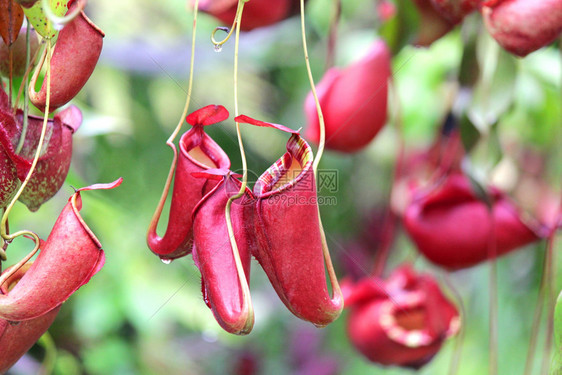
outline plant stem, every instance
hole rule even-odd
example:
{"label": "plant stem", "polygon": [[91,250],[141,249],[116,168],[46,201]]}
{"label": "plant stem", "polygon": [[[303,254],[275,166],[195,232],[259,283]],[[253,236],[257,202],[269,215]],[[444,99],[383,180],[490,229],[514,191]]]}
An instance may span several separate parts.
{"label": "plant stem", "polygon": [[[23,121],[22,128],[19,141],[15,151],[18,155],[22,149],[25,142],[26,135],[28,127],[29,99],[29,91],[24,89],[24,102]],[[26,73],[21,84],[27,87],[29,79],[28,74],[31,59],[30,58],[30,41],[31,25],[28,21],[26,32]],[[18,92],[18,101],[19,99],[20,92]]]}
{"label": "plant stem", "polygon": [[13,74],[13,52],[12,45],[8,45],[9,57],[9,84],[8,103],[10,107],[12,104],[12,94]]}
{"label": "plant stem", "polygon": [[[305,13],[304,0],[300,0],[301,30],[305,62],[310,85],[311,89],[316,105],[319,120],[320,134],[320,139],[318,148],[313,165],[314,174],[317,178],[318,165],[321,159],[323,153],[325,142],[325,126],[322,111],[316,91],[309,60],[306,38],[305,17]],[[343,295],[332,263],[322,222],[319,206],[317,211],[321,240],[324,260],[326,264],[326,268],[332,287],[332,301],[333,303],[341,306],[340,313],[343,308]]]}
{"label": "plant stem", "polygon": [[[217,52],[221,49],[223,44],[227,42],[235,31],[239,32],[240,28],[236,26],[238,26],[240,22],[243,8],[243,3],[251,0],[239,0],[234,20],[230,28],[224,27],[216,27],[211,34],[211,40],[214,45]],[[226,37],[220,41],[215,40],[215,34],[219,31],[223,31],[227,32]]]}
{"label": "plant stem", "polygon": [[[230,242],[240,284],[242,290],[243,308],[247,312],[248,316],[244,327],[238,334],[247,334],[251,331],[254,321],[254,315],[252,303],[250,296],[248,281],[244,272],[232,224],[231,215],[231,207],[234,200],[240,198],[245,192],[247,184],[247,162],[243,143],[240,128],[240,122],[235,123],[241,156],[243,175],[239,192],[228,199],[225,208],[225,218]],[[235,38],[233,84],[234,86],[234,105],[235,117],[239,116],[238,99],[238,68],[239,46],[240,24],[244,6],[244,0],[239,0],[234,24],[236,27]],[[231,32],[227,38],[230,37]]]}
{"label": "plant stem", "polygon": [[300,0],[301,24],[301,29],[303,45],[303,49],[306,67],[312,94],[314,98],[317,110],[318,118],[319,120],[320,136],[318,148],[313,165],[314,172],[316,176],[319,163],[322,157],[323,152],[325,144],[325,126],[324,119],[322,111],[317,94],[313,77],[310,64],[307,46],[306,37],[305,17],[305,13],[304,0]]}
{"label": "plant stem", "polygon": [[[547,324],[544,348],[540,374],[547,374],[551,358],[552,341],[553,337],[554,321],[554,308],[556,299],[555,286],[555,266],[554,268],[555,261],[554,242],[556,235],[556,230],[552,230],[547,242],[546,264],[546,280],[545,284],[547,303]],[[559,214],[557,218],[561,218]]]}
{"label": "plant stem", "polygon": [[[0,235],[0,275],[2,272],[2,261],[6,261],[7,260],[7,256],[5,251],[8,245],[6,241]],[[6,228],[3,230],[7,233],[9,233],[8,225],[7,221],[5,224]],[[2,208],[2,213],[4,213],[6,208]]]}
{"label": "plant stem", "polygon": [[192,32],[191,51],[188,87],[185,104],[183,110],[176,127],[166,142],[166,144],[173,150],[173,160],[159,201],[156,209],[153,215],[148,229],[148,233],[155,231],[169,192],[176,167],[178,153],[174,141],[181,129],[187,115],[190,103],[192,93],[194,70],[194,64],[195,46],[197,22],[198,8],[199,0],[195,0],[193,8],[193,21]]}
{"label": "plant stem", "polygon": [[167,143],[172,144],[175,138],[181,129],[187,115],[188,110],[192,93],[194,70],[194,60],[195,50],[196,32],[197,24],[198,6],[199,0],[195,0],[193,10],[194,16],[193,20],[192,33],[191,49],[190,66],[188,84],[188,90],[184,107],[176,128],[167,141]]}
{"label": "plant stem", "polygon": [[[557,230],[562,222],[562,198],[558,208],[558,214],[552,228],[547,241],[547,253],[548,261],[546,264],[548,275],[546,282],[548,292],[546,293],[548,305],[547,324],[545,344],[541,369],[541,374],[545,374],[550,364],[554,324],[554,311],[556,300],[556,293],[555,289],[556,285],[556,269],[554,265],[556,264],[554,248],[554,243],[556,236]],[[562,36],[559,40],[560,63],[562,67]],[[561,81],[560,92],[562,96],[562,83]]]}
{"label": "plant stem", "polygon": [[[235,21],[236,26],[234,60],[234,105],[235,117],[239,116],[238,99],[238,65],[239,43],[239,39],[241,19],[244,5],[244,0],[240,0]],[[240,129],[240,125],[237,121],[235,124],[241,156],[242,166],[243,171],[242,184],[239,193],[229,199],[229,203],[243,195],[247,185],[247,162]]]}
{"label": "plant stem", "polygon": [[493,207],[489,207],[490,227],[488,250],[491,257],[489,279],[489,303],[490,307],[489,316],[489,327],[490,331],[489,342],[489,356],[490,354],[489,371],[490,375],[498,375],[498,310],[497,259],[497,253],[495,233],[495,220],[493,214]]}
{"label": "plant stem", "polygon": [[52,45],[50,40],[47,45],[47,65],[46,78],[47,82],[46,101],[42,130],[33,161],[27,175],[10,203],[6,208],[0,222],[0,235],[4,240],[11,241],[19,236],[26,235],[31,236],[35,244],[34,249],[25,257],[11,268],[10,271],[4,274],[0,278],[0,286],[14,273],[22,266],[39,250],[40,242],[39,237],[33,232],[26,230],[19,231],[9,235],[6,231],[7,220],[13,207],[27,185],[32,176],[40,156],[44,141],[47,127],[50,104],[51,84],[51,73],[50,69],[51,49]]}
{"label": "plant stem", "polygon": [[333,11],[332,18],[330,23],[328,40],[327,47],[326,64],[325,69],[327,70],[334,66],[335,54],[337,42],[337,33],[338,25],[341,14],[341,0],[333,0]]}
{"label": "plant stem", "polygon": [[[36,61],[38,55],[41,53],[41,58],[39,66],[40,67],[42,66],[45,58],[45,54],[46,48],[41,47],[36,50],[35,54],[31,57],[30,61],[31,61],[27,67],[21,82],[16,98],[13,111],[15,115],[19,106],[19,101],[21,97],[23,90],[28,88],[28,78],[32,69],[35,65],[30,63],[35,61]],[[43,40],[40,44],[43,46],[45,43]]]}

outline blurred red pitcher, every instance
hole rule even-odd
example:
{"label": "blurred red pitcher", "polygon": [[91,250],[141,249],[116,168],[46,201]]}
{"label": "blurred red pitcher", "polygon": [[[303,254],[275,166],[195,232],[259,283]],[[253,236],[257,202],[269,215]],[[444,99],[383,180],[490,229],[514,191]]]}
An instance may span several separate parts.
{"label": "blurred red pitcher", "polygon": [[515,55],[523,57],[532,52],[553,42],[562,32],[562,1],[558,0],[488,0],[483,2],[483,6],[481,10],[485,25],[488,31],[501,46]]}
{"label": "blurred red pitcher", "polygon": [[[387,116],[387,81],[391,76],[390,53],[384,41],[378,39],[370,47],[366,55],[360,59],[344,69],[332,68],[327,71],[317,87],[317,92],[325,123],[326,148],[344,152],[355,152],[367,146],[379,132],[386,122]],[[305,110],[308,124],[305,134],[307,138],[318,144],[320,138],[320,128],[316,105],[313,96],[310,92],[305,101]]]}
{"label": "blurred red pitcher", "polygon": [[517,208],[504,193],[493,187],[489,188],[490,209],[474,192],[467,177],[459,173],[448,176],[442,184],[429,191],[420,190],[406,209],[403,220],[406,230],[421,252],[431,261],[448,269],[453,270],[472,266],[491,258],[505,254],[515,249],[539,239],[537,232],[524,222]]}
{"label": "blurred red pitcher", "polygon": [[[257,28],[271,25],[281,21],[297,13],[300,8],[300,0],[252,0],[245,3],[240,28],[244,31],[249,31]],[[199,5],[200,9],[204,12],[212,15],[217,18],[223,23],[229,26],[233,23],[236,13],[238,5],[238,0],[200,0]]]}
{"label": "blurred red pitcher", "polygon": [[435,280],[428,274],[417,274],[410,265],[403,265],[395,270],[386,281],[377,277],[365,278],[350,288],[345,299],[346,308],[350,308],[347,330],[350,339],[354,347],[371,361],[387,366],[394,365],[418,369],[429,361],[435,356],[446,339],[456,334],[460,327],[460,318],[456,307],[444,296]]}

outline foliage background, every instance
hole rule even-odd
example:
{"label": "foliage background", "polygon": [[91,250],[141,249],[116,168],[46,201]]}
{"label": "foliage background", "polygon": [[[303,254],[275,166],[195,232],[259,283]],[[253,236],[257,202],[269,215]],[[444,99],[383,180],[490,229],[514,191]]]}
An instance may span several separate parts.
{"label": "foliage background", "polygon": [[[56,374],[229,374],[243,358],[253,358],[263,374],[324,373],[297,367],[302,344],[317,342],[318,350],[308,355],[320,365],[338,368],[340,374],[406,374],[411,370],[377,367],[352,350],[345,333],[346,315],[322,331],[293,317],[279,300],[257,263],[253,263],[251,286],[257,321],[251,336],[237,338],[222,331],[201,299],[199,275],[190,256],[164,265],[146,248],[145,233],[168,171],[172,154],[165,142],[181,115],[187,87],[192,16],[184,0],[151,1],[147,0],[91,0],[86,13],[107,34],[99,66],[75,102],[84,112],[85,123],[75,135],[73,162],[66,186],[36,214],[27,213],[22,204],[15,210],[11,226],[32,228],[45,238],[73,187],[111,181],[122,175],[125,183],[115,191],[84,193],[84,216],[104,246],[107,259],[104,269],[66,303],[50,331],[58,349]],[[278,25],[241,35],[239,90],[241,113],[298,128],[306,125],[301,105],[309,89],[302,51],[299,18],[293,18]],[[500,144],[532,148],[545,156],[548,165],[542,177],[560,192],[561,65],[558,50],[552,46],[522,59],[513,59],[512,89],[494,94],[512,101],[497,124]],[[374,229],[366,225],[387,204],[398,143],[396,128],[389,123],[366,150],[351,156],[327,152],[322,167],[339,169],[338,206],[321,208],[338,273],[343,276],[341,265],[349,256],[348,243]],[[463,48],[462,31],[459,27],[427,49],[398,45],[393,60],[394,80],[400,101],[407,150],[420,150],[430,145],[448,110],[452,82],[456,80]],[[539,243],[499,259],[499,374],[519,374],[523,369],[546,245]],[[482,265],[450,274],[450,280],[462,296],[468,316],[459,374],[482,374],[488,371],[489,266]],[[190,111],[210,103],[224,105],[233,113],[233,41],[216,54],[209,37],[217,22],[200,13],[197,36],[194,90]],[[377,19],[373,0],[344,1],[335,65],[344,66],[359,57],[376,36]],[[325,69],[326,40],[332,9],[331,0],[310,0],[307,11],[308,38],[315,79],[319,81]],[[284,152],[285,137],[267,130],[242,128],[251,170],[258,176]],[[385,274],[405,259],[443,278],[444,272],[419,257],[406,236],[400,230]],[[233,169],[241,167],[232,118],[207,130],[231,157]],[[421,374],[446,374],[455,344],[451,339]],[[10,373],[17,374],[34,373],[44,350],[37,345]],[[416,27],[415,21],[384,32],[411,35]],[[468,22],[483,30],[478,15],[473,15]],[[12,253],[15,260],[24,250],[23,240],[19,250]],[[411,13],[410,2],[398,2]],[[537,353],[543,352],[543,333]],[[360,264],[368,272],[372,264]],[[164,229],[166,210],[160,228]]]}

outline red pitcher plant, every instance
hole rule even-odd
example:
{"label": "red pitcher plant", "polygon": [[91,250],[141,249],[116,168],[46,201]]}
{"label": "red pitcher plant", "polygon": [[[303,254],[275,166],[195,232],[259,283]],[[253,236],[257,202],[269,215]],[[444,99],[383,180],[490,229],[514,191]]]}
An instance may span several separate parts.
{"label": "red pitcher plant", "polygon": [[[319,326],[325,326],[337,318],[341,313],[343,302],[325,242],[324,235],[319,216],[312,150],[308,144],[297,132],[281,125],[264,122],[242,115],[235,118],[235,121],[261,126],[273,127],[292,134],[287,143],[287,152],[265,172],[260,176],[253,189],[256,198],[254,220],[257,244],[254,255],[266,273],[281,300],[295,316]],[[325,261],[327,266],[334,292],[331,297],[327,287],[325,272]]]}
{"label": "red pitcher plant", "polygon": [[444,296],[435,280],[428,274],[418,274],[411,266],[406,264],[396,269],[386,281],[377,277],[368,277],[349,287],[346,293],[345,304],[350,310],[348,318],[347,332],[353,346],[370,361],[387,366],[400,366],[418,369],[428,362],[436,355],[446,339],[457,333],[461,323],[457,308]]}
{"label": "red pitcher plant", "polygon": [[518,56],[523,57],[534,51],[551,43],[562,33],[562,2],[558,0],[544,0],[540,1],[528,0],[488,0],[483,2],[483,6],[481,10],[487,30],[500,45],[508,51]]}
{"label": "red pitcher plant", "polygon": [[[161,213],[162,207],[158,207],[149,227],[147,237],[148,247],[162,259],[169,260],[184,256],[190,253],[193,245],[192,212],[195,207],[207,192],[213,189],[217,182],[213,179],[196,178],[193,173],[216,168],[229,170],[230,166],[230,160],[223,150],[204,132],[203,127],[226,120],[230,113],[221,105],[209,105],[190,114],[186,119],[193,128],[182,136],[179,142],[180,151],[175,168],[175,177],[167,230],[163,237],[159,237],[156,232]],[[167,196],[167,190],[163,193]]]}
{"label": "red pitcher plant", "polygon": [[490,202],[490,207],[476,195],[467,177],[459,173],[455,173],[446,177],[443,183],[427,190],[416,188],[414,192],[414,198],[406,209],[403,220],[406,230],[421,252],[432,262],[452,270],[469,267],[504,254],[537,240],[543,235],[541,228],[524,221],[518,209],[503,192],[491,186],[487,192]]}
{"label": "red pitcher plant", "polygon": [[[108,184],[97,184],[79,189],[73,194],[59,216],[47,240],[41,242],[39,255],[15,286],[0,296],[0,318],[12,321],[20,321],[36,318],[52,310],[68,299],[76,290],[89,281],[91,277],[99,271],[104,263],[105,256],[98,239],[84,221],[79,213],[82,206],[81,191],[115,188],[121,184],[122,178]],[[66,277],[56,277],[63,274]]]}
{"label": "red pitcher plant", "polygon": [[0,150],[0,180],[4,182],[0,185],[0,207],[6,207],[14,196],[19,185],[17,170],[13,158],[13,153],[11,152],[9,138],[4,128],[0,127]]}
{"label": "red pitcher plant", "polygon": [[[75,106],[70,106],[55,115],[53,120],[48,122],[48,130],[50,135],[45,153],[40,157],[32,177],[19,199],[32,211],[36,211],[42,204],[56,194],[66,179],[70,165],[72,153],[72,136],[82,123],[82,112]],[[39,140],[43,119],[35,116],[29,116],[27,134],[21,152],[17,155],[31,162]],[[16,117],[18,124],[22,122],[22,114],[19,110]]]}
{"label": "red pitcher plant", "polygon": [[45,332],[53,322],[62,304],[79,288],[90,280],[103,266],[105,258],[100,242],[79,214],[82,206],[81,191],[115,188],[121,184],[122,178],[108,184],[97,184],[79,189],[73,194],[59,216],[47,240],[40,242],[40,253],[34,262],[25,263],[25,259],[16,265],[5,270],[0,278],[0,353],[0,373],[7,371]]}
{"label": "red pitcher plant", "polygon": [[[344,69],[332,68],[327,71],[317,87],[318,98],[322,109],[326,130],[326,148],[344,152],[355,152],[367,146],[386,123],[387,103],[387,82],[391,75],[390,58],[390,53],[384,41],[378,39],[370,47],[366,55],[359,60]],[[309,123],[304,136],[318,144],[320,136],[320,125],[315,101],[313,96],[310,92],[305,101],[305,112]]]}
{"label": "red pitcher plant", "polygon": [[[113,188],[121,184],[121,179],[108,184],[97,184],[76,190],[60,214],[46,241],[40,240],[36,234],[26,229],[10,233],[7,224],[10,211],[18,199],[34,212],[60,189],[68,173],[72,154],[72,135],[82,123],[82,114],[76,106],[69,106],[49,119],[47,113],[41,118],[28,114],[27,104],[22,111],[18,106],[19,97],[31,66],[27,66],[25,47],[17,44],[15,32],[23,34],[21,27],[24,13],[28,21],[47,42],[42,57],[29,86],[31,100],[42,112],[51,112],[70,101],[87,81],[97,62],[101,48],[102,33],[85,16],[81,10],[85,3],[65,0],[56,2],[13,1],[9,0],[0,6],[0,30],[4,44],[0,48],[0,55],[8,48],[7,75],[10,81],[10,95],[0,86],[0,176],[2,183],[0,190],[0,207],[4,209],[0,226],[1,238],[0,261],[7,260],[6,250],[15,238],[25,236],[34,240],[35,247],[26,257],[3,272],[0,278],[0,373],[7,371],[39,338],[48,329],[62,305],[74,292],[89,281],[103,266],[105,257],[99,241],[81,217],[81,191]],[[12,78],[24,74],[24,80],[13,106],[11,99]],[[42,66],[47,61],[46,78],[39,92],[35,92],[35,84]],[[34,32],[28,27],[32,54],[37,42]],[[39,250],[39,254],[33,263],[28,260]],[[60,22],[63,27],[60,33],[54,23]],[[58,36],[54,51],[51,57],[51,48]],[[2,73],[6,70],[2,60]]]}
{"label": "red pitcher plant", "polygon": [[[32,319],[17,322],[0,319],[0,350],[2,354],[0,357],[0,374],[4,373],[16,363],[34,344],[47,330],[53,322],[60,309],[61,304],[47,313]],[[14,288],[33,263],[27,263],[6,280],[0,289],[0,293],[4,295]],[[5,273],[10,272],[10,267],[3,272]]]}
{"label": "red pitcher plant", "polygon": [[[229,170],[230,160],[224,152],[204,131],[203,127],[226,120],[230,113],[221,105],[208,105],[188,115],[186,120],[193,127],[180,138],[180,153],[175,170],[175,177],[167,230],[163,238],[157,235],[156,228],[163,207],[159,205],[148,230],[147,239],[149,248],[163,260],[170,260],[187,255],[192,251],[195,264],[201,272],[203,297],[221,327],[233,334],[248,334],[253,327],[254,317],[249,292],[249,275],[253,235],[251,206],[246,203],[252,201],[252,194],[248,189],[244,195],[230,203],[231,198],[239,191],[241,184]],[[229,233],[229,223],[232,227],[233,239]],[[227,206],[231,207],[227,222]],[[168,194],[165,187],[164,198]]]}
{"label": "red pitcher plant", "polygon": [[233,242],[230,237],[225,214],[229,199],[239,192],[241,184],[229,170],[212,169],[201,172],[192,172],[197,177],[219,182],[198,202],[192,213],[194,238],[193,257],[195,264],[201,272],[202,291],[205,301],[211,309],[218,323],[228,332],[238,334],[245,334],[250,332],[254,323],[254,316],[249,291],[250,264],[254,238],[253,216],[252,203],[254,199],[250,190],[246,189],[243,195],[232,202],[230,213],[231,224],[234,237]]}
{"label": "red pitcher plant", "polygon": [[419,15],[419,23],[417,35],[414,44],[418,46],[428,47],[435,41],[445,35],[454,28],[455,23],[442,16],[433,6],[430,0],[412,0],[416,8]]}
{"label": "red pitcher plant", "polygon": [[[43,151],[40,155],[34,173],[19,198],[31,211],[35,211],[46,201],[56,194],[62,185],[68,173],[72,154],[72,134],[81,126],[82,118],[80,110],[74,106],[70,106],[57,114],[47,122],[46,138],[43,143]],[[31,115],[27,117],[27,129],[23,125],[23,112],[17,109],[15,117],[12,110],[0,108],[0,142],[4,156],[2,160],[4,167],[0,173],[7,176],[7,183],[2,188],[2,195],[8,197],[15,192],[14,187],[19,186],[19,182],[13,178],[13,171],[16,170],[19,180],[24,180],[32,163],[41,135],[43,123],[42,118]],[[0,89],[0,97],[6,97],[5,92]],[[9,200],[1,199],[0,203],[4,202],[4,206]]]}
{"label": "red pitcher plant", "polygon": [[431,3],[436,10],[445,18],[452,23],[456,24],[462,21],[464,17],[476,10],[479,6],[482,0],[431,0]]}
{"label": "red pitcher plant", "polygon": [[[65,104],[75,97],[89,79],[98,61],[102,49],[104,33],[81,11],[61,30],[56,43],[50,64],[51,78],[51,87],[50,108],[51,112]],[[35,87],[42,64],[43,59],[36,69],[29,87],[30,99],[35,106],[44,112],[46,103],[47,83],[44,81],[39,92],[35,91]],[[72,13],[80,9],[79,1],[71,0],[68,4],[68,12]]]}
{"label": "red pitcher plant", "polygon": [[[203,296],[218,322],[226,331],[237,334],[248,334],[252,328],[254,320],[248,285],[251,254],[260,262],[282,301],[296,316],[320,326],[330,323],[340,314],[343,303],[323,240],[323,234],[319,219],[311,148],[297,132],[282,125],[259,121],[243,115],[236,117],[235,121],[265,127],[272,127],[292,134],[287,144],[287,153],[260,177],[254,188],[254,193],[247,189],[240,192],[241,182],[227,169],[230,164],[226,155],[203,131],[203,127],[228,118],[228,113],[223,106],[211,105],[191,113],[186,120],[194,127],[180,141],[182,168],[178,162],[167,233],[162,239],[156,236],[155,229],[161,211],[159,207],[149,229],[148,240],[151,250],[164,259],[185,255],[192,249],[195,263],[201,272]],[[325,259],[328,265],[335,296],[330,297],[326,283],[324,265]],[[192,235],[194,245],[182,248],[180,244],[189,244]],[[300,218],[307,218],[304,225]]]}

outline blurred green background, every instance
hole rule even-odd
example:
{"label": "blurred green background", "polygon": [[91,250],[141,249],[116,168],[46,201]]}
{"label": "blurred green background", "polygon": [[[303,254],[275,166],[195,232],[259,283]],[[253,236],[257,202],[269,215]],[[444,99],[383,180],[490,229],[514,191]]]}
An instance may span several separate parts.
{"label": "blurred green background", "polygon": [[[124,184],[114,191],[84,192],[84,217],[104,246],[107,260],[103,270],[66,302],[50,331],[58,350],[55,374],[234,374],[236,366],[255,364],[261,374],[413,374],[412,370],[377,367],[352,349],[345,333],[346,314],[325,329],[318,329],[293,317],[280,301],[256,262],[252,263],[251,288],[256,316],[255,328],[248,337],[237,337],[223,332],[202,300],[199,274],[190,256],[165,265],[147,249],[145,233],[161,193],[173,154],[165,142],[177,123],[186,97],[192,21],[192,14],[185,0],[90,0],[86,14],[106,33],[101,60],[87,85],[73,102],[84,111],[84,124],[74,136],[74,154],[70,173],[64,188],[38,212],[32,214],[19,204],[10,221],[12,228],[30,228],[45,238],[72,190],[70,185],[77,187],[124,177]],[[379,32],[374,0],[343,1],[335,63],[342,67],[359,58],[380,32],[389,37],[399,32],[409,37],[393,47],[394,84],[398,93],[407,151],[429,147],[450,107],[451,86],[456,82],[463,50],[463,34],[468,27],[457,28],[425,50],[408,46],[417,25],[406,22]],[[560,191],[561,59],[557,49],[551,46],[522,59],[506,58],[513,69],[507,90],[493,94],[509,102],[499,109],[497,131],[500,146],[494,154],[475,158],[474,163],[487,169],[527,148],[541,154],[546,165],[540,176],[555,191]],[[240,42],[239,107],[242,114],[296,128],[306,126],[302,105],[309,88],[301,45],[299,18],[293,18],[274,26],[242,34]],[[342,262],[353,254],[347,251],[347,245],[373,228],[365,225],[387,205],[400,135],[390,121],[368,148],[352,156],[327,152],[320,166],[339,170],[338,205],[322,207],[322,215],[338,275],[343,276]],[[499,374],[519,374],[523,372],[546,245],[542,242],[498,259],[499,309]],[[233,39],[217,54],[209,38],[218,21],[200,13],[197,34],[194,88],[190,111],[208,104],[223,104],[232,114],[227,122],[205,129],[230,156],[234,170],[241,167],[233,120]],[[459,375],[485,374],[488,370],[489,266],[481,265],[448,276],[464,300],[467,318]],[[318,82],[325,70],[326,43],[333,6],[330,0],[309,0],[307,12],[308,40],[314,76]],[[242,127],[250,170],[258,176],[284,152],[285,136],[274,131]],[[446,273],[417,255],[412,244],[400,228],[385,273],[403,261],[414,261],[417,268],[444,278]],[[420,374],[447,374],[455,339],[448,341],[431,363],[419,370]],[[44,350],[36,345],[10,373],[25,374],[35,373]],[[320,366],[311,371],[302,366],[302,355]],[[483,30],[479,16],[474,14],[466,23]],[[9,254],[16,259],[27,244],[21,241],[20,249]],[[544,332],[540,335],[538,354],[543,353]],[[168,211],[164,212],[159,233],[163,233]],[[397,2],[412,14],[410,2]],[[372,264],[361,264],[367,274]],[[562,285],[558,276],[556,293]]]}

